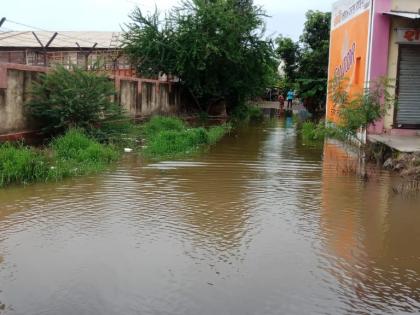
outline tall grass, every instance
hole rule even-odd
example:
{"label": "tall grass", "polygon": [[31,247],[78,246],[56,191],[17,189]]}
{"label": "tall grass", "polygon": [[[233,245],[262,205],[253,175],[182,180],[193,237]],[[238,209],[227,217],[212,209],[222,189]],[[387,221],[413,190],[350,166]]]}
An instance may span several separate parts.
{"label": "tall grass", "polygon": [[81,130],[69,130],[66,134],[53,140],[50,145],[42,150],[37,150],[21,145],[15,145],[7,143],[0,145],[0,188],[12,184],[26,184],[39,181],[52,181],[62,179],[68,177],[94,173],[102,170],[109,164],[118,158],[118,152],[111,146],[103,145],[85,135]]}
{"label": "tall grass", "polygon": [[8,143],[0,145],[0,187],[6,186],[13,183],[25,184],[31,182],[40,180],[46,177],[48,171],[48,167],[45,156],[34,150],[20,144],[16,146]]}
{"label": "tall grass", "polygon": [[208,129],[202,127],[196,128],[191,128],[180,119],[173,117],[162,117],[158,116],[153,118],[148,122],[143,125],[142,130],[143,134],[148,144],[144,150],[145,155],[152,158],[172,157],[179,156],[196,152],[205,146],[214,144],[222,138],[231,128],[227,125],[212,127]]}
{"label": "tall grass", "polygon": [[51,142],[50,146],[53,158],[47,179],[52,179],[56,180],[68,177],[95,173],[101,171],[112,162],[117,160],[119,156],[118,151],[113,147],[109,145],[103,145],[85,135],[81,130],[74,129],[69,131],[63,136],[57,138]]}
{"label": "tall grass", "polygon": [[[70,129],[67,133],[52,140],[49,145],[39,150],[27,147],[21,144],[0,144],[0,188],[12,184],[25,184],[40,181],[56,181],[64,178],[94,173],[104,170],[110,164],[118,159],[119,155],[117,148],[121,149],[120,145],[113,145],[113,142],[121,142],[125,134],[116,132],[115,139],[104,144],[87,135],[80,129]],[[143,152],[147,156],[153,158],[159,158],[179,156],[196,152],[202,148],[216,143],[231,129],[230,125],[225,125],[208,128],[192,128],[178,118],[168,117],[155,117],[140,127],[123,125],[118,127],[125,131],[129,137],[138,142],[138,137],[146,140],[146,147]],[[109,130],[118,130],[113,127]]]}

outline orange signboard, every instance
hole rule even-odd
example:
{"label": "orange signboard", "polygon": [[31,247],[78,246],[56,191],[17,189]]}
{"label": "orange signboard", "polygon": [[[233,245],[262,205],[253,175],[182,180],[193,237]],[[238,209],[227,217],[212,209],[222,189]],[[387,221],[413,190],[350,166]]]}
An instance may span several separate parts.
{"label": "orange signboard", "polygon": [[[348,19],[343,23],[343,12],[347,12],[345,6],[353,2],[347,0],[341,3],[335,4],[338,6],[333,13],[333,22],[331,34],[329,69],[329,82],[337,78],[342,79],[345,86],[350,95],[354,95],[363,91],[364,84],[366,80],[367,64],[368,64],[369,36],[370,6],[364,5],[360,7],[359,11],[355,11],[352,17]],[[333,93],[330,88],[327,103],[327,120],[336,123],[339,121],[337,104],[332,101],[331,93]],[[344,9],[339,6],[342,5]]]}

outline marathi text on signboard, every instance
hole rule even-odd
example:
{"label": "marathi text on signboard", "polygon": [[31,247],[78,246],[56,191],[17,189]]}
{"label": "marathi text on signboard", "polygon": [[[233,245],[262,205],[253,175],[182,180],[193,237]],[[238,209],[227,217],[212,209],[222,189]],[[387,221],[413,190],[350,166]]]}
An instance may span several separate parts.
{"label": "marathi text on signboard", "polygon": [[339,27],[358,15],[370,9],[371,5],[371,0],[342,0],[337,2],[333,4],[332,19],[332,30]]}
{"label": "marathi text on signboard", "polygon": [[410,44],[420,44],[420,29],[397,29],[397,43]]}

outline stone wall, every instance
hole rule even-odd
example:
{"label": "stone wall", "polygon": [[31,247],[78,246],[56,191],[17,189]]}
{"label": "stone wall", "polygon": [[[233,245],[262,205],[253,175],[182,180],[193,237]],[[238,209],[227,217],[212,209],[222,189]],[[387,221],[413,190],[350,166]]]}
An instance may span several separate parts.
{"label": "stone wall", "polygon": [[[30,96],[30,88],[33,80],[36,80],[40,73],[48,71],[48,68],[13,64],[0,64],[0,136],[11,134],[23,134],[37,130],[37,125],[35,121],[31,121],[25,113],[25,104],[28,100]],[[116,92],[115,101],[121,105],[129,116],[133,117],[141,117],[156,114],[168,114],[177,113],[180,108],[181,99],[179,87],[176,83],[147,79],[117,76],[110,77],[115,83]]]}

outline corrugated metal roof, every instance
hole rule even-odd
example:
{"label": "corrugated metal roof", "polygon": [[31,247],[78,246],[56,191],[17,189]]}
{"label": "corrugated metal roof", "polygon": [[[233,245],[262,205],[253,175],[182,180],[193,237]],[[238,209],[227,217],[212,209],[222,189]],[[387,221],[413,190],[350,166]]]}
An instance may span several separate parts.
{"label": "corrugated metal roof", "polygon": [[385,12],[382,14],[387,15],[399,17],[411,19],[420,19],[420,15],[419,13],[411,12],[404,12],[392,11],[388,11],[390,12]]}
{"label": "corrugated metal roof", "polygon": [[[91,31],[87,32],[71,31],[64,31],[62,32],[58,32],[58,34],[49,47],[52,48],[77,48],[76,42],[83,48],[91,48],[96,42],[97,44],[96,48],[118,48],[121,44],[121,32],[111,32]],[[31,31],[12,31],[6,32],[0,32],[0,47],[40,47],[39,43],[33,35]],[[39,31],[34,31],[42,43],[46,45],[55,32]]]}

